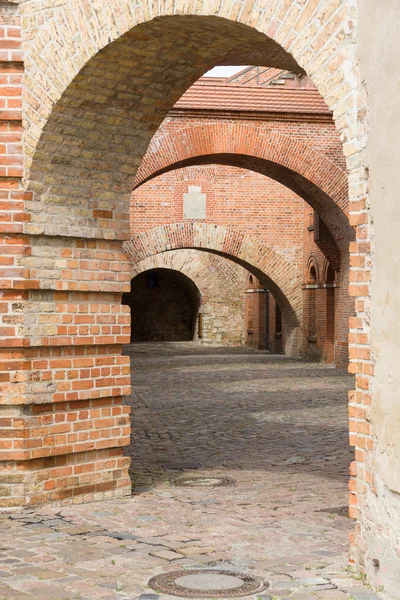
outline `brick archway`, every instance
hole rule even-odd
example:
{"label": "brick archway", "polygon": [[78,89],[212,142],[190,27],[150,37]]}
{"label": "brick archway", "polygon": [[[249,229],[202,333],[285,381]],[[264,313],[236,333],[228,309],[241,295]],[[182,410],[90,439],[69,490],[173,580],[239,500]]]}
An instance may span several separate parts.
{"label": "brick archway", "polygon": [[132,280],[138,275],[147,271],[157,269],[166,269],[176,271],[185,275],[194,282],[200,292],[201,300],[200,311],[202,315],[202,336],[201,343],[223,345],[227,346],[243,344],[244,334],[246,271],[237,264],[219,255],[192,249],[177,249],[150,256],[132,266],[131,276]]}
{"label": "brick archway", "polygon": [[[129,203],[135,174],[152,136],[170,108],[193,81],[216,64],[266,65],[294,71],[303,70],[312,78],[333,114],[350,170],[352,210],[350,223],[359,227],[359,236],[350,249],[354,255],[351,294],[365,298],[369,293],[369,221],[366,198],[366,173],[363,167],[366,110],[358,70],[355,30],[356,0],[305,0],[301,4],[271,0],[261,6],[256,2],[213,2],[137,3],[132,0],[100,3],[96,0],[31,0],[10,6],[22,23],[26,69],[23,93],[25,179],[18,169],[5,186],[5,197],[12,201],[2,225],[5,238],[8,270],[4,277],[4,313],[12,318],[4,328],[2,390],[5,404],[14,404],[13,417],[7,418],[7,427],[21,429],[19,439],[9,439],[1,458],[16,472],[18,483],[7,481],[7,498],[1,500],[4,506],[21,506],[45,501],[125,495],[131,490],[121,447],[129,442],[129,425],[121,421],[124,410],[120,396],[128,390],[129,371],[126,359],[120,355],[129,327],[118,306],[122,292],[129,287],[129,264],[121,252],[121,241],[129,238]],[[357,303],[358,314],[353,323],[351,369],[357,376],[357,393],[350,398],[354,414],[359,396],[368,402],[372,373],[366,352],[358,345],[369,345],[368,301]],[[85,402],[87,409],[116,415],[113,431],[99,424],[99,431],[91,432],[92,420],[88,420],[88,430],[77,433],[71,425],[63,443],[51,444],[49,440],[56,431],[58,419],[77,414],[78,400]],[[366,448],[360,422],[351,440],[357,448]],[[79,304],[92,307],[86,323],[75,317]],[[352,482],[352,515],[357,516],[357,488]],[[93,466],[93,477],[82,473],[79,468],[82,461]],[[66,487],[58,474],[61,464],[70,474]],[[98,308],[105,304],[110,311],[107,319]],[[45,420],[46,436],[36,434]],[[366,473],[362,449],[361,471]],[[65,312],[72,323],[63,322]]]}
{"label": "brick archway", "polygon": [[[143,5],[139,11],[132,0],[119,0],[117,7],[100,8],[95,0],[85,0],[79,5],[69,0],[52,13],[52,0],[47,0],[48,12],[43,8],[43,3],[35,1],[21,4],[20,11],[38,24],[45,10],[46,32],[40,25],[30,30],[27,40],[27,66],[24,91],[26,111],[25,160],[27,185],[34,195],[30,219],[24,226],[25,233],[90,237],[122,240],[128,238],[127,219],[129,196],[136,171],[154,132],[168,111],[192,82],[215,64],[257,64],[307,72],[321,91],[331,110],[353,95],[352,89],[344,87],[338,73],[343,72],[343,81],[349,76],[348,67],[335,63],[335,75],[327,75],[327,60],[321,70],[321,54],[329,40],[341,39],[343,26],[351,19],[351,1],[342,9],[339,21],[334,0],[306,1],[301,8],[277,7],[274,0],[262,20],[256,4],[250,4],[231,21],[230,7],[223,5],[213,7],[210,15],[203,14],[203,6],[195,2],[189,11],[184,4],[158,7]],[[318,18],[319,26],[314,39],[307,28],[308,18]],[[346,120],[341,117],[340,126],[343,140],[347,137]],[[60,54],[54,52],[55,46],[64,49]],[[308,51],[311,41],[315,50]],[[68,23],[75,23],[72,31]]]}
{"label": "brick archway", "polygon": [[[116,42],[122,54],[126,48],[126,42],[135,37],[137,47],[152,34],[160,38],[163,30],[169,30],[162,45],[162,61],[171,54],[171,64],[177,60],[172,48],[182,48],[182,64],[191,61],[193,73],[187,74],[184,66],[174,83],[180,86],[169,93],[177,99],[188,84],[218,62],[222,64],[257,64],[308,72],[332,110],[349,96],[355,96],[354,87],[344,88],[343,82],[351,82],[354,75],[348,68],[353,48],[346,48],[346,64],[337,59],[341,56],[341,45],[346,43],[353,24],[355,0],[347,0],[338,14],[336,0],[305,0],[301,6],[292,7],[289,2],[283,5],[277,0],[270,0],[265,11],[261,11],[257,2],[247,2],[245,10],[234,10],[230,3],[206,6],[196,1],[189,7],[182,1],[172,4],[155,5],[148,0],[138,5],[132,0],[120,0],[112,5],[100,5],[94,0],[83,0],[79,3],[67,0],[60,6],[59,2],[34,0],[20,7],[21,13],[29,19],[31,26],[26,41],[30,59],[27,65],[25,96],[28,130],[26,140],[29,150],[26,163],[29,168],[44,127],[54,108],[70,85],[83,91],[81,78],[74,79],[84,69],[88,70],[90,60],[96,58],[97,67],[101,69],[101,53]],[[160,85],[154,85],[154,92],[159,95],[158,114],[171,102]],[[138,48],[135,66],[144,69],[143,48]],[[346,132],[349,123],[341,122],[340,127],[345,133],[346,143],[352,139],[352,132]],[[202,34],[201,52],[193,55],[193,49],[198,41],[198,34]],[[179,27],[171,20],[170,16],[180,16]],[[315,19],[319,27],[310,28],[310,24]],[[186,39],[186,27],[190,32],[190,38]],[[207,56],[203,49],[207,40]],[[127,93],[127,89],[121,89],[121,94]],[[167,65],[160,71],[165,74]],[[157,73],[153,72],[157,84]]]}
{"label": "brick archway", "polygon": [[205,287],[209,287],[213,271],[217,271],[218,275],[225,283],[229,282],[231,286],[236,286],[239,282],[238,290],[241,289],[241,283],[237,265],[233,264],[219,255],[210,253],[203,253],[201,262],[197,261],[193,255],[182,250],[168,251],[149,256],[136,263],[132,264],[131,278],[147,270],[157,268],[161,268],[177,270],[185,274],[194,281],[203,295]]}
{"label": "brick archway", "polygon": [[128,241],[123,244],[123,249],[133,265],[143,261],[149,257],[177,249],[199,249],[228,258],[239,264],[258,277],[271,291],[281,308],[286,327],[286,344],[285,353],[291,356],[299,356],[301,341],[302,302],[301,287],[301,273],[283,256],[270,248],[238,231],[232,230],[222,226],[212,225],[204,223],[185,221],[151,229],[141,234],[134,236]]}
{"label": "brick archway", "polygon": [[303,143],[299,137],[291,137],[273,129],[273,126],[234,122],[209,123],[194,124],[170,131],[161,127],[152,140],[135,177],[134,189],[163,173],[193,165],[216,163],[235,166],[255,171],[276,180],[291,189],[311,205],[323,218],[337,239],[347,242],[354,236],[348,222],[348,178],[346,173],[322,153]]}

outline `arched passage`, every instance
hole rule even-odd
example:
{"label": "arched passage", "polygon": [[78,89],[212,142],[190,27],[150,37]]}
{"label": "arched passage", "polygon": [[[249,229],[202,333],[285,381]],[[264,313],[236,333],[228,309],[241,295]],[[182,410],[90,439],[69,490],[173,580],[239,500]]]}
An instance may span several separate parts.
{"label": "arched passage", "polygon": [[239,265],[219,255],[192,249],[179,249],[153,255],[133,265],[131,273],[132,279],[146,271],[163,268],[180,272],[194,282],[200,292],[201,300],[199,312],[199,319],[195,337],[196,342],[205,345],[214,345],[235,346],[242,345],[244,340],[243,330],[244,326],[245,304],[244,291],[247,271]]}
{"label": "arched passage", "polygon": [[325,340],[325,355],[327,359],[333,361],[334,357],[335,329],[335,311],[336,297],[335,299],[336,292],[335,288],[336,284],[336,274],[329,262],[327,260],[325,271],[325,284],[326,288],[325,299],[326,323]]}
{"label": "arched passage", "polygon": [[[45,462],[24,464],[26,483],[11,494],[17,505],[91,495],[124,495],[130,492],[127,467],[120,448],[129,442],[129,426],[100,430],[94,442],[73,441],[61,448],[34,447],[31,438],[40,422],[31,404],[41,404],[42,414],[53,423],[53,402],[59,402],[65,415],[75,412],[74,401],[88,402],[89,409],[124,413],[120,397],[129,391],[129,367],[120,351],[129,336],[127,316],[119,306],[121,293],[129,288],[129,266],[122,253],[120,241],[128,238],[128,209],[131,189],[136,170],[155,129],[184,90],[205,71],[216,64],[255,64],[308,72],[335,114],[353,170],[359,167],[355,137],[358,103],[352,1],[338,8],[337,0],[305,0],[302,5],[272,0],[262,10],[256,2],[210,4],[198,3],[137,4],[131,0],[103,4],[93,0],[56,2],[35,0],[18,4],[29,26],[26,37],[26,70],[24,98],[26,189],[27,211],[16,230],[28,236],[23,252],[13,289],[27,291],[10,346],[29,347],[29,355],[24,356],[24,382],[11,387],[6,402],[25,407],[20,413],[24,440],[16,452],[6,452],[4,460],[31,461],[35,458]],[[96,476],[87,487],[86,476],[77,473],[67,490],[53,479],[45,484],[52,468],[62,463],[77,466],[82,455],[96,466]],[[91,302],[90,322],[82,324],[72,315],[73,325],[64,325],[63,311],[75,316],[79,304]],[[84,382],[75,374],[82,361],[91,368]],[[108,365],[103,370],[113,370],[112,380],[97,368],[100,353]],[[114,481],[109,481],[110,466],[104,467],[112,453],[115,472]],[[46,322],[31,317],[40,313],[43,301],[47,307]],[[46,363],[46,372],[35,369],[33,360],[38,357]],[[65,371],[57,370],[61,355],[66,361]],[[277,257],[277,266],[286,269],[285,260]],[[318,25],[315,30],[308,28],[311,17]]]}
{"label": "arched passage", "polygon": [[[217,16],[191,15],[160,16],[138,24],[144,18],[135,11],[124,25],[115,32],[115,41],[109,44],[110,34],[99,31],[94,48],[85,46],[84,53],[69,73],[60,65],[61,73],[56,73],[53,61],[42,47],[40,54],[42,65],[48,58],[51,63],[45,77],[52,80],[53,98],[44,98],[39,112],[34,100],[38,92],[36,65],[31,63],[27,74],[28,134],[26,140],[33,158],[27,160],[29,187],[35,194],[35,199],[51,206],[53,211],[64,216],[64,231],[68,225],[67,235],[83,235],[121,239],[126,235],[128,198],[136,171],[152,136],[168,110],[197,78],[216,63],[277,65],[296,71],[302,70],[291,55],[273,40],[250,26]],[[60,233],[58,222],[45,223],[45,231],[50,234]],[[64,9],[67,23],[72,3],[68,2]],[[35,45],[41,41],[34,39],[30,50],[36,58]],[[87,11],[94,10],[93,1],[87,0]],[[54,31],[55,38],[68,33]],[[34,214],[30,229],[38,220]],[[74,40],[74,46],[80,42],[78,35]],[[105,22],[105,32],[109,30],[109,23]],[[207,52],[203,51],[207,39]]]}
{"label": "arched passage", "polygon": [[192,248],[214,253],[226,257],[243,266],[252,273],[270,289],[278,303],[282,311],[286,326],[286,354],[294,356],[299,356],[301,340],[301,322],[302,308],[301,285],[301,273],[283,256],[270,248],[238,231],[231,230],[225,227],[196,222],[185,221],[155,228],[133,237],[122,246],[133,265],[150,256],[180,248]]}
{"label": "arched passage", "polygon": [[195,334],[196,322],[201,300],[200,292],[194,281],[181,272],[173,269],[161,268],[153,268],[137,275],[132,279],[130,292],[124,294],[122,302],[131,308],[131,341],[192,341]]}
{"label": "arched passage", "polygon": [[195,124],[171,132],[160,129],[153,138],[136,175],[134,189],[163,173],[188,166],[206,164],[219,164],[236,166],[258,172],[285,185],[309,203],[322,218],[332,232],[335,239],[346,244],[353,238],[353,232],[348,222],[348,181],[346,173],[322,153],[315,150],[296,137],[291,137],[274,130],[272,125],[259,126],[250,123],[224,122]]}

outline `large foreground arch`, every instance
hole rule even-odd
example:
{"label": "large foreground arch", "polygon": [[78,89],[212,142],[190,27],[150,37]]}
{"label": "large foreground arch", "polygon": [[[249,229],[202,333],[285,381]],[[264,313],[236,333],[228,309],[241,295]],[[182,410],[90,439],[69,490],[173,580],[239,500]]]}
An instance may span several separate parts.
{"label": "large foreground arch", "polygon": [[[154,84],[151,96],[158,101],[155,112],[159,114],[169,105],[173,95],[177,100],[187,86],[214,64],[256,64],[283,68],[296,71],[304,70],[312,77],[331,109],[355,93],[351,87],[343,88],[343,83],[353,76],[348,67],[335,58],[351,36],[354,0],[344,2],[338,15],[336,0],[305,0],[300,7],[277,0],[270,0],[263,12],[256,2],[239,3],[236,11],[230,3],[205,4],[194,1],[188,7],[184,2],[156,4],[146,1],[138,5],[132,0],[119,0],[114,3],[101,3],[91,0],[57,2],[55,11],[52,0],[34,0],[21,6],[21,12],[38,25],[31,27],[27,40],[30,59],[28,64],[25,93],[27,105],[29,158],[28,165],[55,104],[73,107],[71,92],[80,90],[82,110],[90,110],[90,101],[96,102],[94,95],[87,96],[98,80],[103,61],[107,58],[125,58],[125,69],[122,75],[125,82],[131,73],[135,75],[133,87],[150,82],[143,76],[145,68],[143,58],[150,56]],[[129,110],[133,92],[119,86],[118,69],[114,69],[110,77],[110,86],[102,86],[97,102],[107,111],[107,100],[113,99],[112,103]],[[135,105],[140,117],[151,114],[140,101]],[[150,54],[144,46],[150,35],[153,39]],[[180,67],[176,68],[177,50],[180,46]],[[309,28],[314,18],[318,23],[318,29]],[[88,81],[84,82],[82,69],[86,70]],[[67,98],[62,96],[72,83]],[[327,70],[332,62],[336,69]],[[204,53],[204,41],[208,43]],[[171,19],[172,14],[180,19]],[[154,128],[150,120],[150,131]]]}
{"label": "large foreground arch", "polygon": [[[366,114],[356,55],[356,0],[306,0],[296,3],[279,0],[232,2],[152,2],[81,0],[34,0],[0,5],[17,19],[23,35],[26,71],[23,90],[24,148],[24,180],[20,168],[5,176],[5,197],[11,201],[2,224],[7,269],[4,273],[4,314],[11,318],[3,328],[2,403],[14,406],[12,415],[7,417],[8,439],[1,457],[16,479],[6,480],[7,496],[1,499],[1,505],[16,507],[50,500],[65,501],[89,500],[128,494],[130,487],[121,447],[129,442],[129,427],[121,396],[128,391],[129,369],[120,347],[129,336],[128,316],[119,309],[121,293],[129,287],[129,264],[121,252],[121,241],[129,238],[128,208],[134,176],[151,138],[164,116],[189,85],[215,64],[247,64],[273,66],[294,71],[304,70],[314,81],[334,115],[350,170],[352,210],[351,223],[358,226],[359,236],[351,250],[357,261],[350,292],[361,297],[354,334],[353,372],[357,372],[358,393],[367,404],[372,373],[368,354],[358,351],[359,337],[369,343],[368,284],[369,228],[366,199],[366,174],[363,165]],[[91,416],[113,410],[115,427],[105,427],[101,418],[98,431],[92,432],[93,418],[87,420],[87,430],[78,432],[68,424],[64,442],[49,443],[60,419],[75,416],[83,401]],[[360,473],[373,472],[373,461],[364,461],[365,435],[357,423],[357,434],[351,437],[357,447]],[[359,516],[357,494],[365,494],[354,486],[351,493],[352,516]],[[5,43],[5,55],[11,66],[16,58]],[[91,306],[88,318],[78,313],[79,305]],[[84,462],[94,468],[88,477],[79,467]],[[67,480],[58,473],[61,465],[70,472]],[[37,434],[45,421],[46,434]],[[18,426],[21,435],[10,437]],[[98,309],[107,306],[108,316]],[[354,394],[352,408],[358,407]]]}
{"label": "large foreground arch", "polygon": [[[215,64],[248,64],[272,66],[299,72],[306,71],[320,89],[329,108],[333,110],[348,99],[354,103],[352,88],[344,85],[349,68],[335,62],[335,75],[329,75],[328,67],[335,58],[334,45],[340,44],[347,21],[351,16],[352,0],[347,0],[338,17],[335,0],[305,1],[301,8],[291,9],[290,4],[271,0],[262,18],[256,3],[248,2],[245,10],[232,14],[229,5],[217,4],[206,8],[194,1],[191,7],[144,4],[138,10],[131,0],[119,0],[113,8],[91,0],[78,3],[68,0],[54,12],[47,12],[46,31],[40,26],[31,30],[27,42],[29,57],[24,88],[26,111],[26,181],[33,198],[30,222],[24,225],[26,233],[120,239],[128,238],[127,219],[129,196],[136,171],[153,134],[168,111],[192,82]],[[32,19],[40,18],[44,3],[33,0],[22,4],[20,10]],[[319,24],[318,33],[311,37],[306,16],[316,18]],[[341,116],[340,127],[343,139],[347,136],[346,122]],[[332,58],[326,59],[327,46],[332,49]],[[61,53],[54,53],[54,47],[62,48]],[[46,3],[51,9],[52,0]]]}
{"label": "large foreground arch", "polygon": [[286,327],[286,343],[285,352],[290,356],[299,356],[301,344],[302,299],[301,280],[301,272],[285,257],[262,243],[238,231],[233,230],[226,227],[191,221],[185,221],[154,228],[136,236],[124,243],[123,248],[133,265],[139,263],[152,256],[173,250],[182,249],[200,249],[204,251],[214,253],[234,261],[244,267],[253,274],[269,288],[281,308]]}

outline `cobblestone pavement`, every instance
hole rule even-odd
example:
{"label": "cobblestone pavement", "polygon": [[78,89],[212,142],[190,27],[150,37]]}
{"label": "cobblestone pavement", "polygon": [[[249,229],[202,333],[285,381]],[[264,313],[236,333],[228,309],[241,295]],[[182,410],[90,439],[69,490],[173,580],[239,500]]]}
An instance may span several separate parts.
{"label": "cobblestone pavement", "polygon": [[354,524],[346,516],[348,466],[353,456],[348,446],[346,394],[352,379],[331,368],[241,349],[201,348],[189,343],[134,345],[127,349],[132,354],[134,391],[132,397],[133,441],[132,448],[134,497],[85,505],[47,507],[0,517],[0,599],[79,600],[172,600],[173,596],[155,593],[148,585],[149,578],[167,571],[212,568],[249,573],[270,583],[269,588],[251,598],[282,600],[372,600],[380,598],[347,572],[347,537]]}

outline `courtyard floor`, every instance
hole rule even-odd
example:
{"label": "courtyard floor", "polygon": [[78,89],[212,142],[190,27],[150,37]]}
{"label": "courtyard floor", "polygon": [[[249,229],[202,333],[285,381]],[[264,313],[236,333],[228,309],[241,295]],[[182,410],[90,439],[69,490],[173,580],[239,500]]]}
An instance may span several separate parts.
{"label": "courtyard floor", "polygon": [[352,578],[347,569],[348,535],[354,524],[346,515],[348,467],[353,455],[348,445],[347,414],[347,393],[353,379],[333,368],[239,348],[201,348],[191,343],[139,344],[127,348],[132,357],[133,394],[126,400],[132,404],[132,498],[104,501],[95,504],[47,507],[0,516],[0,599],[79,600],[166,600],[174,597],[156,592],[147,585],[152,576],[171,571],[208,568],[253,575],[269,584],[268,588],[250,597],[279,600],[368,600],[379,599],[357,578]]}

